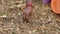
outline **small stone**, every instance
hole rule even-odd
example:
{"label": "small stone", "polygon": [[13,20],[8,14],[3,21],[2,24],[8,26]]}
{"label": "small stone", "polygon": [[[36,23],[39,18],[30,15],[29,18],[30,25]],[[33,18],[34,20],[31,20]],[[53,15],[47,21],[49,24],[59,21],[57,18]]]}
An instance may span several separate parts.
{"label": "small stone", "polygon": [[31,34],[32,33],[29,29],[29,33]]}
{"label": "small stone", "polygon": [[18,8],[23,6],[23,4],[20,4],[15,6],[19,7]]}
{"label": "small stone", "polygon": [[18,13],[18,15],[21,15],[21,13]]}
{"label": "small stone", "polygon": [[19,4],[24,2],[23,1],[16,1],[15,4]]}
{"label": "small stone", "polygon": [[0,16],[0,17],[4,17],[2,18],[7,17],[7,15],[4,15]]}
{"label": "small stone", "polygon": [[60,27],[57,28],[60,30]]}
{"label": "small stone", "polygon": [[8,8],[12,9],[16,7],[16,6],[17,5],[13,5]]}
{"label": "small stone", "polygon": [[36,29],[32,31],[34,32],[38,31],[36,30]]}

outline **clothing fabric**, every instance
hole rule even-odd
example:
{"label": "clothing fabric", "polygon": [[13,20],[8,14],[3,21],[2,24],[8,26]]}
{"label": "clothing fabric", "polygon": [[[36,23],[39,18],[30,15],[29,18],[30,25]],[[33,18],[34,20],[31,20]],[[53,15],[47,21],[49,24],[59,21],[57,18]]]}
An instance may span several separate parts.
{"label": "clothing fabric", "polygon": [[50,0],[43,0],[43,4],[47,4],[52,1]]}

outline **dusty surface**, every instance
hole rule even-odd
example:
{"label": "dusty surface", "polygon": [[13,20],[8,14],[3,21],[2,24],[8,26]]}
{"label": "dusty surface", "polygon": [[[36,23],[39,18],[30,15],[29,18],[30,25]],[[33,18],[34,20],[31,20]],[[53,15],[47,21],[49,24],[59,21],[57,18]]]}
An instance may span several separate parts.
{"label": "dusty surface", "polygon": [[[0,0],[0,34],[60,34],[60,16],[53,13],[50,7],[43,7],[42,0],[33,0],[33,12],[31,16],[30,17],[30,23],[23,22],[22,16],[23,18],[23,13],[25,5],[25,2],[27,1],[23,0]],[[15,4],[16,1],[20,1],[22,3],[20,4]]]}

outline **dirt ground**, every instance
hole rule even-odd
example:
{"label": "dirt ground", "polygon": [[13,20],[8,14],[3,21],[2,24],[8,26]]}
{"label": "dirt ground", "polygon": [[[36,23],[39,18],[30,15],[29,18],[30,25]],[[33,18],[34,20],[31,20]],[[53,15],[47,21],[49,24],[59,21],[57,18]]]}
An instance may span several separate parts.
{"label": "dirt ground", "polygon": [[[32,15],[31,15],[29,20],[31,21],[29,23],[25,22],[23,22],[23,12],[25,7],[26,1],[27,0],[0,0],[0,34],[60,34],[60,16],[53,13],[50,7],[51,6],[43,6],[42,0],[33,0],[33,11]],[[20,1],[20,4],[15,4],[15,2],[17,2]]]}

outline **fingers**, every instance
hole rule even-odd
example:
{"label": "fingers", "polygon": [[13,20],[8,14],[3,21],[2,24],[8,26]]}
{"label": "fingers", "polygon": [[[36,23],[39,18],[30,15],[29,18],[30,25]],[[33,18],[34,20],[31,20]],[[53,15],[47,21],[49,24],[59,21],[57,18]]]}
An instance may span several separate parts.
{"label": "fingers", "polygon": [[24,14],[23,19],[23,21],[29,22],[29,15],[28,14]]}

